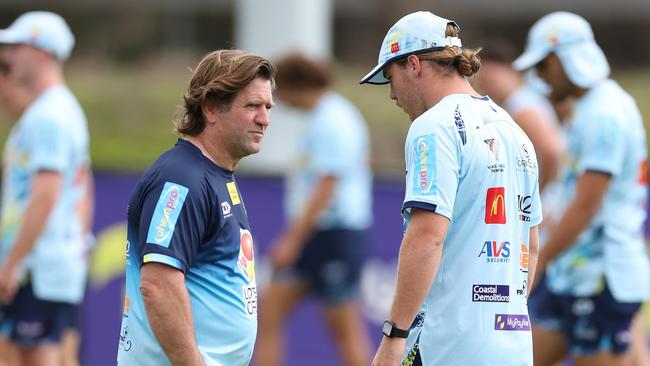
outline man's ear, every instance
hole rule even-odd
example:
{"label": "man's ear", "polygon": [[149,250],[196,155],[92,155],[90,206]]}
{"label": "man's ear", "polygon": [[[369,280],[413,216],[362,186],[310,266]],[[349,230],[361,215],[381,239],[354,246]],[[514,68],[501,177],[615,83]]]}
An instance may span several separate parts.
{"label": "man's ear", "polygon": [[213,123],[215,123],[219,118],[219,110],[216,104],[211,102],[204,102],[201,106],[203,116],[206,124]]}
{"label": "man's ear", "polygon": [[407,57],[407,61],[406,66],[409,71],[413,71],[419,74],[421,70],[421,63],[419,58],[415,55],[410,55]]}

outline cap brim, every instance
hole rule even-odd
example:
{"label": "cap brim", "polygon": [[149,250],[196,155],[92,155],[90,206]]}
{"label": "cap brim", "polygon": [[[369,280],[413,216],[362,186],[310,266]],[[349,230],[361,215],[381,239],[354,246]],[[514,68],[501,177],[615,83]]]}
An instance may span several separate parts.
{"label": "cap brim", "polygon": [[374,68],[364,77],[359,81],[359,84],[365,84],[365,83],[377,85],[382,85],[390,83],[390,81],[384,77],[383,73],[383,69],[388,62],[383,63],[378,65]]}
{"label": "cap brim", "polygon": [[25,41],[21,39],[20,35],[15,32],[13,32],[9,29],[4,29],[0,30],[0,44],[15,44],[22,43]]}
{"label": "cap brim", "polygon": [[530,68],[534,66],[544,59],[549,53],[549,50],[545,49],[539,49],[527,50],[512,63],[513,68],[517,70],[522,71]]}

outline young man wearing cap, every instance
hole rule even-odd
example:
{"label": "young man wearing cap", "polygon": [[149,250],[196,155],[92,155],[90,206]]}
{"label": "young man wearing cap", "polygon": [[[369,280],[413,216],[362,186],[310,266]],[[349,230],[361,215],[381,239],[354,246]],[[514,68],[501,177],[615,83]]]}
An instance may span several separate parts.
{"label": "young man wearing cap", "polygon": [[640,305],[650,294],[650,271],[642,234],[647,194],[647,155],[644,129],[641,116],[633,98],[609,77],[609,66],[604,54],[596,42],[589,23],[580,16],[566,12],[555,12],[541,18],[531,27],[525,51],[513,64],[517,69],[523,70],[534,67],[539,75],[552,89],[550,99],[559,100],[576,97],[574,110],[566,122],[568,153],[562,176],[564,187],[562,201],[567,203],[560,219],[561,224],[552,229],[540,253],[538,284],[530,301],[531,314],[534,323],[535,365],[550,365],[570,353],[579,365],[626,365],[630,338],[630,324]]}
{"label": "young man wearing cap", "polygon": [[399,255],[397,287],[391,312],[383,327],[384,337],[374,360],[373,365],[488,365],[532,365],[532,340],[526,302],[528,285],[535,271],[537,247],[537,227],[542,218],[538,184],[538,168],[534,149],[531,142],[505,111],[488,98],[477,94],[466,79],[477,72],[480,66],[476,51],[462,48],[456,23],[427,12],[417,12],[403,17],[388,31],[380,50],[378,64],[360,83],[390,84],[390,96],[413,120],[406,139],[406,195],[402,209],[406,228]]}
{"label": "young man wearing cap", "polygon": [[8,28],[0,31],[0,60],[7,68],[8,92],[17,98],[3,99],[3,107],[19,119],[12,129],[5,146],[2,206],[2,215],[0,219],[0,301],[5,307],[4,317],[1,321],[0,332],[14,346],[19,348],[23,365],[58,365],[61,361],[61,342],[64,331],[75,326],[78,305],[83,299],[87,266],[85,261],[86,247],[86,234],[89,229],[92,203],[91,198],[87,123],[83,112],[76,99],[65,85],[61,64],[68,58],[74,43],[73,35],[64,20],[58,15],[47,12],[30,12],[21,16]]}

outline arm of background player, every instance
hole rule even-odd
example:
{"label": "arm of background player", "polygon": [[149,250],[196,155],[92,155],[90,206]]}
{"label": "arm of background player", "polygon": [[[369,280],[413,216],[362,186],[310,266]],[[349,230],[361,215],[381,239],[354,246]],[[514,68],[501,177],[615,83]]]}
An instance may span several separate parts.
{"label": "arm of background player", "polygon": [[561,224],[555,226],[551,232],[547,241],[540,251],[538,266],[538,270],[538,279],[544,271],[547,264],[554,259],[573,244],[581,233],[587,228],[589,223],[598,212],[604,197],[608,190],[611,179],[611,175],[606,173],[590,171],[587,171],[579,177],[577,181],[575,197],[563,213],[559,221]]}
{"label": "arm of background player", "polygon": [[291,265],[298,257],[307,239],[314,229],[318,218],[322,211],[327,207],[333,196],[338,180],[337,176],[329,175],[321,177],[315,187],[310,199],[302,213],[281,236],[274,248],[272,257],[273,263],[276,268],[280,268]]}
{"label": "arm of background player", "polygon": [[185,284],[185,278],[183,272],[161,263],[151,262],[143,265],[141,269],[141,291],[148,319],[156,338],[162,347],[170,361],[174,365],[204,365],[196,343],[189,296]]}
{"label": "arm of background player", "polygon": [[540,184],[540,193],[545,187],[545,186],[555,178],[558,172],[560,161],[562,155],[561,132],[554,121],[547,121],[545,116],[536,110],[529,108],[523,110],[513,117],[517,123],[528,136],[533,144],[538,159],[540,176],[539,180]]}
{"label": "arm of background player", "polygon": [[60,193],[63,179],[61,173],[52,171],[38,171],[31,180],[31,192],[23,216],[21,224],[12,247],[3,266],[0,270],[0,300],[4,302],[9,302],[13,297],[18,287],[17,278],[20,267],[23,260],[32,250],[38,237],[41,235],[47,223],[49,216],[57,201]]}
{"label": "arm of background player", "polygon": [[539,250],[539,245],[538,226],[534,226],[536,227],[531,227],[529,237],[529,245],[528,252],[529,250],[528,259],[528,293],[530,294],[531,289],[535,278],[535,274],[538,260]]}
{"label": "arm of background player", "polygon": [[93,221],[95,209],[95,201],[94,180],[94,176],[89,166],[87,172],[86,186],[84,200],[85,209],[84,222],[84,234],[88,235],[92,234]]}
{"label": "arm of background player", "polygon": [[[411,208],[410,220],[400,250],[398,263],[397,284],[389,319],[400,329],[409,329],[434,280],[440,263],[443,246],[449,223],[449,219],[443,216],[429,211]],[[380,347],[372,364],[379,365],[399,364],[403,356],[405,344],[405,339],[383,337]]]}

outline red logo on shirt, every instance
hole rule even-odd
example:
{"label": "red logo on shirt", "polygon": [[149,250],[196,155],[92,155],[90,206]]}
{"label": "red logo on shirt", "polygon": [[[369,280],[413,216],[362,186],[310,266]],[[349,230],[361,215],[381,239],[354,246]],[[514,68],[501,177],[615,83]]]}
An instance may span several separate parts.
{"label": "red logo on shirt", "polygon": [[505,196],[505,187],[494,187],[488,189],[486,197],[485,220],[485,224],[506,224]]}
{"label": "red logo on shirt", "polygon": [[399,51],[399,43],[397,42],[390,44],[391,53],[395,53]]}

